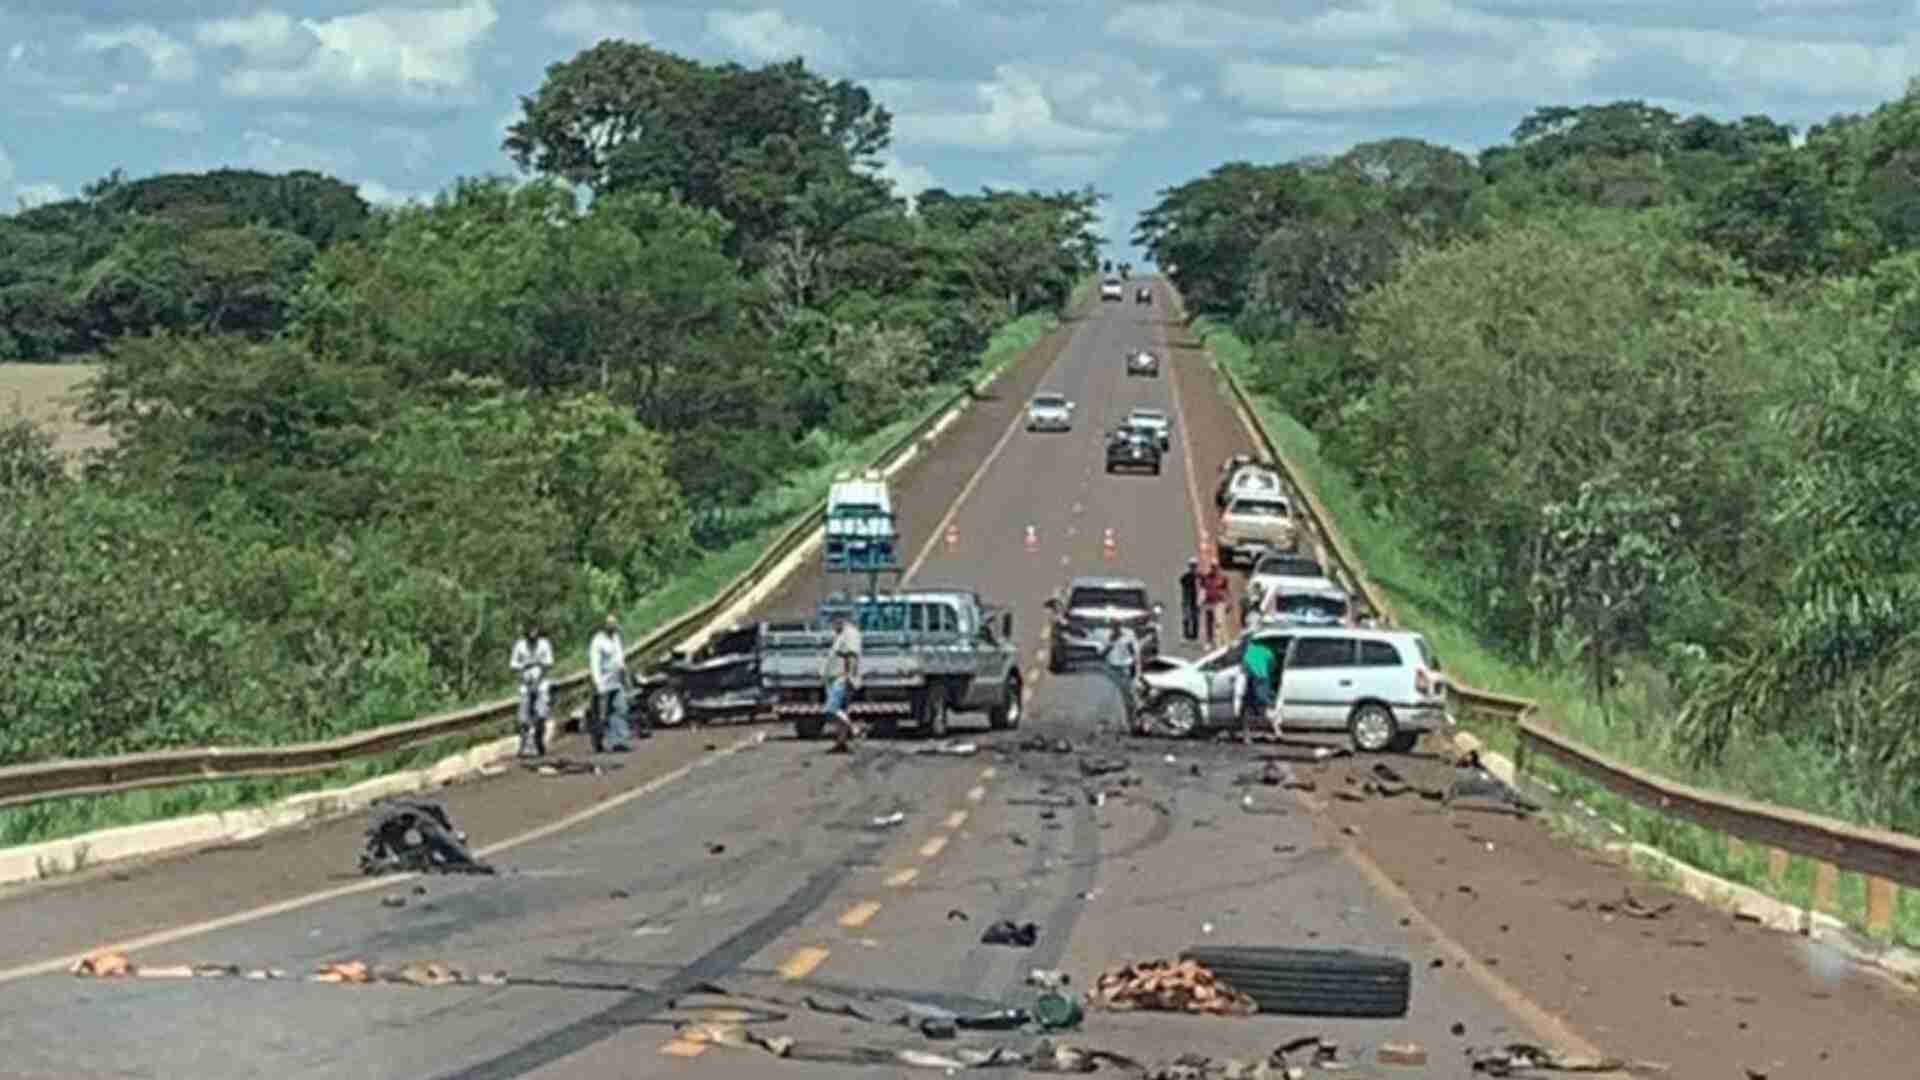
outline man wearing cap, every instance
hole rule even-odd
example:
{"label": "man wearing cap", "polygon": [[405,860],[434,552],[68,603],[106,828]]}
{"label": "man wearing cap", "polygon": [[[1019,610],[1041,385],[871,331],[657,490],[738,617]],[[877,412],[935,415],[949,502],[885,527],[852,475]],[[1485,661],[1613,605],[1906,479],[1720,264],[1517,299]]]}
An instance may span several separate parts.
{"label": "man wearing cap", "polygon": [[1188,558],[1184,573],[1180,577],[1179,581],[1182,609],[1183,631],[1185,640],[1192,642],[1198,638],[1199,626],[1199,583],[1200,575],[1197,558]]}
{"label": "man wearing cap", "polygon": [[590,670],[595,692],[594,705],[588,717],[590,741],[594,752],[624,753],[631,751],[633,736],[628,724],[626,685],[627,674],[624,645],[616,615],[607,615],[603,629],[592,638],[589,650]]}
{"label": "man wearing cap", "polygon": [[851,728],[851,720],[847,710],[858,687],[863,646],[860,631],[844,613],[836,613],[832,620],[834,636],[822,673],[827,683],[826,710],[828,717],[846,727]]}

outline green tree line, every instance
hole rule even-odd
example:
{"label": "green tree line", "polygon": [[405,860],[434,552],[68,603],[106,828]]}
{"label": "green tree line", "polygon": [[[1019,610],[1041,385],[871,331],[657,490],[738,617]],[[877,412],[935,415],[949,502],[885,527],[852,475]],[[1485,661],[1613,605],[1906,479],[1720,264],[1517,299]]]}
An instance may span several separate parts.
{"label": "green tree line", "polygon": [[1173,277],[1195,312],[1225,322],[1251,346],[1257,382],[1318,438],[1323,456],[1351,476],[1372,515],[1413,532],[1456,580],[1432,583],[1514,662],[1579,673],[1603,709],[1631,682],[1670,707],[1610,720],[1706,769],[1733,753],[1818,756],[1846,783],[1826,808],[1920,831],[1920,605],[1920,365],[1920,87],[1865,114],[1837,116],[1801,134],[1767,117],[1683,117],[1639,101],[1535,110],[1504,143],[1472,156],[1411,138],[1370,142],[1337,156],[1266,165],[1235,162],[1167,190],[1139,222],[1135,239]]}
{"label": "green tree line", "polygon": [[560,644],[774,522],[781,482],[841,459],[854,444],[911,414],[969,373],[997,327],[1060,307],[1098,260],[1094,191],[926,193],[909,202],[876,175],[892,119],[863,87],[814,75],[799,61],[754,68],[703,63],[611,39],[550,67],[501,148],[530,178],[463,178],[426,206],[373,209],[346,182],[313,173],[108,176],[75,199],[0,218],[0,360],[96,362],[86,416],[111,428],[116,444],[77,471],[60,468],[46,439],[19,421],[0,434],[0,665],[0,763],[191,745],[311,739],[407,717],[502,686],[507,647],[528,619],[540,619]]}

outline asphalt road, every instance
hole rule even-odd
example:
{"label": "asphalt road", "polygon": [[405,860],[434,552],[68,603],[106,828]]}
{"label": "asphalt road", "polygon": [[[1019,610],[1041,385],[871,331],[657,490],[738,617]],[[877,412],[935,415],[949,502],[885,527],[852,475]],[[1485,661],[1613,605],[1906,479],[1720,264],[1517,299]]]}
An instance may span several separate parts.
{"label": "asphalt road", "polygon": [[[1297,1035],[1333,1038],[1354,1075],[1468,1076],[1465,1047],[1542,1041],[1560,1025],[1614,1054],[1669,1062],[1675,1076],[1907,1075],[1919,1037],[1907,998],[1807,957],[1802,944],[1681,905],[1658,921],[1606,920],[1568,899],[1612,899],[1623,882],[1533,823],[1357,794],[1364,763],[1313,764],[1302,748],[1126,739],[1112,730],[1118,704],[1100,676],[1043,674],[1041,598],[1074,573],[1139,574],[1173,607],[1172,581],[1201,531],[1214,467],[1246,441],[1197,353],[1177,349],[1167,377],[1127,379],[1119,365],[1126,348],[1163,343],[1162,306],[1104,305],[1042,346],[896,484],[917,582],[976,584],[992,599],[1015,604],[1032,690],[1021,731],[994,735],[955,725],[975,754],[942,754],[922,739],[863,742],[845,756],[771,728],[765,742],[739,742],[753,728],[668,733],[603,777],[507,776],[441,793],[456,821],[484,845],[599,803],[599,814],[498,853],[499,877],[399,881],[157,943],[133,954],[141,962],[285,968],[291,980],[93,980],[20,973],[35,961],[350,884],[358,821],[139,868],[111,869],[0,902],[0,1075],[206,1077],[845,1076],[862,1056],[1034,1043],[1031,1035],[968,1033],[956,1042],[931,1041],[892,1020],[932,1008],[974,1013],[1030,1004],[1029,970],[1060,968],[1083,990],[1101,969],[1206,943],[1352,946],[1409,958],[1415,969],[1411,1015],[1397,1020],[1238,1019],[1096,1012],[1056,1041],[1160,1061],[1191,1052],[1251,1061]],[[1174,410],[1176,446],[1161,477],[1105,475],[1099,432],[1141,402]],[[323,962],[353,958],[385,966],[437,960],[469,972],[506,972],[507,985],[428,988],[315,984],[297,978]],[[1044,385],[1081,402],[1075,433],[1033,436],[1010,428],[1029,393]],[[695,1040],[692,1024],[736,1020],[798,1040],[789,1057]],[[1033,948],[981,945],[981,930],[1001,918],[1038,924]],[[1262,757],[1317,788],[1306,796],[1242,780]],[[774,612],[804,612],[828,584],[809,572],[770,602]],[[1425,1071],[1375,1065],[1382,1041],[1419,1043],[1431,1056]],[[1104,756],[1126,760],[1126,773],[1086,780],[1080,763]],[[1394,758],[1419,783],[1447,771],[1442,761]],[[1068,754],[1020,747],[1034,735],[1069,740]]]}

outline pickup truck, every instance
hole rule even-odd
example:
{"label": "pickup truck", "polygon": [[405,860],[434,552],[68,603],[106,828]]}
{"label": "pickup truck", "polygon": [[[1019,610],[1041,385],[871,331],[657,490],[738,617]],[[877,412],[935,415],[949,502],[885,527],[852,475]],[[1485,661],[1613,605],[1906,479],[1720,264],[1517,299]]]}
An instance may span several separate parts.
{"label": "pickup truck", "polygon": [[1223,567],[1232,567],[1244,560],[1250,568],[1266,553],[1293,553],[1298,551],[1300,536],[1291,501],[1284,496],[1239,495],[1230,501],[1219,521],[1216,536],[1217,557]]}
{"label": "pickup truck", "polygon": [[1157,433],[1145,428],[1121,427],[1110,433],[1107,440],[1105,458],[1107,472],[1111,474],[1123,469],[1146,469],[1156,476],[1161,472],[1163,452]]}
{"label": "pickup truck", "polygon": [[770,625],[762,632],[759,677],[778,717],[792,718],[799,738],[818,738],[826,725],[824,668],[833,637],[831,617],[848,613],[862,632],[861,681],[849,712],[856,717],[872,717],[883,734],[905,720],[935,737],[946,737],[951,714],[984,713],[993,731],[1018,728],[1024,687],[1011,611],[993,608],[972,590],[953,588],[890,593],[872,597],[830,596],[811,624]]}

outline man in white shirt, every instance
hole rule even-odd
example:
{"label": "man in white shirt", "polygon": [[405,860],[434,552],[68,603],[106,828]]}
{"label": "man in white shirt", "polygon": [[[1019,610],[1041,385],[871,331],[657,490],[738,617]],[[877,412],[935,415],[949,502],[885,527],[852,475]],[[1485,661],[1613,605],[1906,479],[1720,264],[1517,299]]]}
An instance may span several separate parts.
{"label": "man in white shirt", "polygon": [[518,727],[520,738],[519,757],[543,757],[546,752],[546,730],[550,714],[551,690],[548,674],[553,664],[552,645],[536,625],[530,624],[525,634],[513,647],[509,665],[519,680],[520,696],[518,715]]}
{"label": "man in white shirt", "polygon": [[594,688],[594,707],[589,714],[589,736],[594,752],[624,753],[631,751],[632,733],[628,725],[627,710],[625,649],[616,615],[608,614],[604,628],[593,637],[589,650],[590,673]]}
{"label": "man in white shirt", "polygon": [[836,614],[833,619],[834,636],[822,674],[827,682],[826,709],[828,717],[844,725],[852,725],[847,710],[858,687],[863,646],[860,631],[845,614]]}
{"label": "man in white shirt", "polygon": [[1139,647],[1137,637],[1132,628],[1116,623],[1111,629],[1105,655],[1105,670],[1114,683],[1120,695],[1124,711],[1125,731],[1135,731],[1136,718],[1135,685],[1139,675]]}

